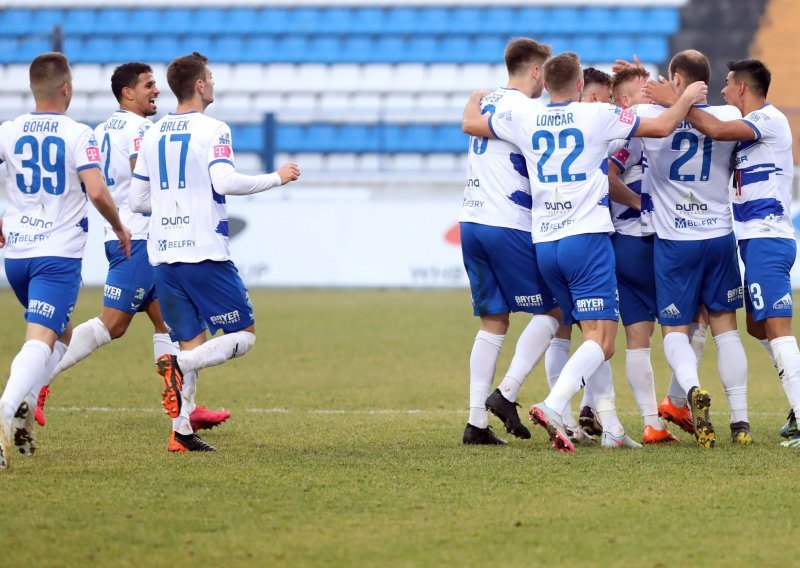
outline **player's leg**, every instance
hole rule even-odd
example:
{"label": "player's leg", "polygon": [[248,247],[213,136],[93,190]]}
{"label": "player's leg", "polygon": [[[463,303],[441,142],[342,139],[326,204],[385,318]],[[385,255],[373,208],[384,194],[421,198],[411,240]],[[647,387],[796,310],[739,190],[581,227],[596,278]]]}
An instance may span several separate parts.
{"label": "player's leg", "polygon": [[26,307],[25,318],[28,323],[24,344],[12,362],[10,375],[0,401],[0,468],[7,468],[11,441],[24,455],[31,455],[35,449],[33,434],[34,409],[30,400],[25,400],[37,384],[42,383],[57,339],[66,329],[78,295],[81,265],[80,259],[44,257],[29,259],[5,259],[6,276],[19,301]]}
{"label": "player's leg", "polygon": [[[565,365],[557,382],[544,402],[530,408],[533,421],[547,429],[554,447],[574,451],[571,442],[565,444],[561,437],[564,432],[562,413],[571,399],[585,384],[585,377],[591,377],[613,353],[618,314],[618,306],[613,248],[607,234],[590,234],[569,237],[550,243],[537,244],[537,254],[541,272],[562,310],[565,324],[580,320],[584,340]],[[588,256],[585,251],[593,251]]]}
{"label": "player's leg", "polygon": [[461,223],[462,254],[465,268],[469,279],[474,315],[480,318],[480,328],[474,340],[470,356],[469,405],[469,417],[461,439],[464,444],[489,445],[501,445],[506,443],[495,435],[490,428],[486,400],[490,393],[498,359],[508,327],[508,316],[510,309],[492,266],[491,244],[497,235],[497,228],[473,223]]}
{"label": "player's leg", "polygon": [[634,449],[641,449],[642,445],[636,442],[626,434],[617,414],[615,402],[615,392],[611,366],[609,361],[605,361],[594,374],[587,381],[586,388],[592,391],[592,398],[595,403],[599,420],[602,425],[602,431],[600,443],[601,447],[609,449],[629,448]]}
{"label": "player's leg", "polygon": [[735,235],[730,235],[707,241],[707,263],[701,299],[708,311],[709,323],[717,350],[719,374],[724,387],[731,411],[730,429],[733,442],[743,445],[750,445],[752,441],[747,413],[747,382],[748,366],[746,356],[737,327],[736,310],[743,306],[743,295]]}
{"label": "player's leg", "polygon": [[689,397],[689,404],[692,415],[695,438],[702,447],[712,447],[714,443],[714,430],[709,418],[710,396],[699,384],[697,357],[689,341],[690,326],[697,312],[706,260],[704,241],[670,241],[656,237],[654,249],[658,319],[662,327],[665,357],[678,382]]}
{"label": "player's leg", "polygon": [[560,310],[556,307],[552,292],[547,287],[539,273],[534,247],[529,233],[517,230],[492,228],[500,234],[489,249],[493,269],[506,302],[512,312],[521,311],[534,314],[520,335],[508,370],[500,384],[485,401],[487,409],[500,419],[509,433],[521,438],[530,438],[530,432],[521,422],[517,413],[517,399],[519,391],[527,377],[546,352],[561,320]]}
{"label": "player's leg", "polygon": [[[568,360],[572,342],[571,338],[573,325],[560,325],[545,354],[544,366],[549,388],[551,389],[556,383],[564,366]],[[601,427],[597,421],[591,409],[587,409],[592,416],[586,416],[590,423],[584,424],[581,419],[576,419],[570,401],[563,414],[563,420],[568,429],[576,431],[577,426],[589,436],[601,433]],[[595,432],[590,431],[595,424]]]}

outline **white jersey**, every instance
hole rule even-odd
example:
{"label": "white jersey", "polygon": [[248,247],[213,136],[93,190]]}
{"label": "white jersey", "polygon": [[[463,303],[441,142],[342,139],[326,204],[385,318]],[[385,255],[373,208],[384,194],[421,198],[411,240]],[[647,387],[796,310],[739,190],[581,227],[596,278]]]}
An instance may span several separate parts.
{"label": "white jersey", "polygon": [[793,178],[792,137],[789,124],[785,116],[770,103],[761,108],[748,114],[743,120],[752,127],[757,137],[753,140],[740,142],[736,149],[736,167],[734,179],[733,213],[737,238],[742,239],[773,237],[795,239],[790,210]]}
{"label": "white jersey", "polygon": [[[460,221],[521,230],[531,232],[531,191],[524,157],[518,147],[502,140],[477,137],[471,137],[469,142],[467,182],[465,188]],[[500,88],[481,100],[482,114],[511,112],[516,109],[521,112],[530,105],[540,105],[516,89]]]}
{"label": "white jersey", "polygon": [[[706,240],[730,234],[733,229],[728,186],[731,174],[731,163],[735,142],[714,141],[693,128],[685,119],[678,126],[674,133],[662,139],[648,138],[643,139],[644,151],[647,158],[647,167],[643,184],[652,198],[655,231],[659,238],[670,240]],[[724,121],[742,118],[739,112],[734,106],[722,106],[696,105],[701,109]],[[664,112],[664,108],[656,105],[639,105],[633,109],[640,117],[655,117]]]}
{"label": "white jersey", "polygon": [[653,205],[651,196],[643,189],[643,178],[647,162],[643,151],[644,147],[641,139],[634,138],[616,145],[612,145],[612,152],[608,159],[618,166],[622,172],[621,178],[628,188],[641,196],[641,211],[620,204],[612,200],[610,204],[612,220],[616,232],[624,235],[641,237],[652,235],[654,231],[652,220]]}
{"label": "white jersey", "polygon": [[229,258],[227,213],[224,196],[217,194],[213,189],[208,167],[217,162],[226,162],[233,165],[233,154],[230,129],[225,123],[198,112],[169,114],[154,124],[144,135],[133,176],[150,182],[151,211],[148,244],[148,253],[151,264],[174,263],[197,263],[205,260],[224,261]]}
{"label": "white jersey", "polygon": [[63,115],[54,113],[29,113],[0,125],[0,162],[6,161],[8,175],[6,184],[7,208],[3,218],[3,234],[6,239],[5,257],[10,258],[25,258],[51,256],[82,259],[88,231],[87,198],[78,174],[82,170],[100,167],[100,152],[91,128]]}
{"label": "white jersey", "polygon": [[[101,155],[101,165],[108,187],[117,206],[122,223],[130,229],[133,240],[147,240],[149,217],[131,211],[128,202],[131,177],[130,160],[137,157],[140,143],[144,134],[152,124],[151,120],[121,109],[116,111],[110,118],[96,127],[95,136],[100,145]],[[114,241],[118,238],[107,222],[104,231],[106,241]]]}
{"label": "white jersey", "polygon": [[595,233],[612,233],[614,229],[609,215],[608,180],[605,168],[609,143],[614,140],[631,138],[638,126],[639,118],[631,112],[609,104],[569,102],[545,105],[531,105],[522,113],[520,108],[490,116],[490,126],[497,137],[517,145],[526,157],[532,192],[532,237],[535,242],[555,241],[572,235]]}

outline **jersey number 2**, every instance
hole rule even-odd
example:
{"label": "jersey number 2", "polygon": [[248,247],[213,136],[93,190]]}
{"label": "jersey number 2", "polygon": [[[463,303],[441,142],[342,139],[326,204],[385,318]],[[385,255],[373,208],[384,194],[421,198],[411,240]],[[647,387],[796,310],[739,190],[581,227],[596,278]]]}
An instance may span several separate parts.
{"label": "jersey number 2", "polygon": [[[189,134],[173,134],[169,135],[169,142],[180,142],[181,145],[180,150],[178,180],[178,188],[182,189],[186,187],[186,162],[188,151],[188,147],[191,135]],[[167,165],[166,154],[167,135],[162,135],[159,141],[159,167],[160,189],[165,191],[170,189]]]}

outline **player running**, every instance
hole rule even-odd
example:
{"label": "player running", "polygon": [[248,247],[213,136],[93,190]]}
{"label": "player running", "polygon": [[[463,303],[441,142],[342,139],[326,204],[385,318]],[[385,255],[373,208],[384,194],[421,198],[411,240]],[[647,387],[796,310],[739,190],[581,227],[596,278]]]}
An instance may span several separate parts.
{"label": "player running", "polygon": [[[618,314],[617,293],[613,251],[610,238],[613,228],[608,210],[608,179],[600,164],[605,162],[610,141],[635,136],[665,136],[671,133],[695,101],[705,96],[706,88],[701,82],[691,86],[677,104],[657,118],[641,119],[632,113],[608,104],[578,103],[583,85],[581,66],[576,54],[565,53],[549,59],[544,66],[544,81],[553,101],[546,107],[531,106],[528,113],[497,113],[467,132],[474,135],[491,135],[517,144],[525,155],[531,173],[533,236],[537,249],[537,260],[541,272],[561,308],[565,323],[580,322],[585,339],[565,366],[555,386],[543,403],[535,404],[529,412],[533,421],[547,430],[554,447],[562,451],[575,451],[565,431],[561,416],[568,402],[583,387],[587,376],[596,390],[595,402],[604,430],[601,445],[608,447],[641,447],[626,435],[616,413],[609,360],[613,353]],[[480,112],[473,107],[472,116]]]}
{"label": "player running", "polygon": [[[709,417],[710,396],[699,384],[696,355],[689,341],[690,324],[698,313],[698,303],[706,307],[718,354],[718,369],[731,409],[731,434],[733,442],[744,445],[752,443],[747,414],[747,359],[737,330],[736,310],[742,306],[742,289],[730,208],[728,185],[731,157],[735,143],[714,141],[684,121],[673,135],[663,140],[643,140],[648,167],[645,184],[654,201],[656,291],[658,315],[663,330],[665,356],[682,388],[686,391],[693,421],[695,439],[701,447],[711,448],[715,442],[715,433]],[[708,82],[711,68],[706,57],[694,49],[675,54],[669,65],[670,81],[677,94],[694,81]],[[741,118],[739,111],[733,106],[711,107],[703,102],[692,114],[700,112],[725,120]],[[667,111],[656,105],[639,105],[636,112],[642,117],[657,116]]]}
{"label": "player running", "polygon": [[[462,443],[488,445],[505,444],[488,426],[488,410],[502,420],[507,431],[518,438],[530,439],[530,432],[521,422],[517,413],[517,395],[528,374],[543,355],[560,321],[560,312],[536,268],[535,249],[531,238],[530,185],[524,157],[517,147],[507,142],[483,137],[471,137],[468,156],[469,170],[460,220],[460,230],[464,263],[470,281],[474,314],[480,317],[481,327],[475,339],[470,359],[470,406],[469,419],[463,434]],[[551,54],[550,48],[531,39],[519,38],[508,43],[504,56],[509,75],[507,85],[480,99],[481,113],[522,112],[527,106],[538,103],[530,99],[540,97],[543,88],[542,65]],[[507,374],[498,388],[489,395],[497,362],[509,325],[509,314],[519,311],[535,314],[520,336]]]}
{"label": "player running", "polygon": [[[226,124],[205,115],[204,111],[214,100],[214,81],[205,56],[195,53],[172,60],[167,70],[168,84],[178,100],[177,109],[157,122],[143,135],[131,185],[130,208],[135,213],[151,213],[147,248],[150,262],[154,267],[155,283],[166,321],[180,344],[180,353],[159,356],[156,367],[164,382],[163,405],[174,423],[168,451],[215,451],[193,432],[186,402],[193,400],[199,370],[245,355],[255,344],[254,314],[247,291],[229,255],[226,195],[246,195],[265,191],[298,179],[300,172],[296,164],[287,163],[274,173],[256,176],[248,176],[236,173],[230,129]],[[206,328],[213,333],[221,329],[225,334],[206,340]]]}
{"label": "player running", "polygon": [[[654,444],[676,442],[676,438],[668,431],[659,417],[651,358],[651,338],[654,332],[656,316],[656,289],[653,253],[654,241],[652,219],[653,204],[650,195],[641,189],[646,160],[641,139],[633,137],[609,158],[608,169],[611,202],[610,206],[615,232],[612,236],[619,293],[620,316],[624,326],[626,338],[626,376],[643,420],[643,444]],[[626,110],[635,105],[647,102],[642,90],[650,75],[642,67],[628,67],[615,74],[612,83],[613,96],[617,105]]]}
{"label": "player running", "polygon": [[[782,386],[796,416],[800,410],[800,353],[792,329],[792,291],[789,272],[796,258],[796,244],[790,211],[793,179],[792,138],[790,127],[785,115],[766,101],[772,74],[760,60],[742,60],[728,63],[729,72],[722,93],[726,102],[736,107],[745,118],[734,120],[723,120],[697,109],[689,113],[688,119],[697,130],[715,140],[738,141],[735,157],[733,215],[741,258],[745,268],[747,327],[749,334],[758,339],[769,353],[778,370]],[[649,91],[652,96],[667,103],[671,96],[663,97],[664,90],[652,85]],[[800,437],[796,436],[780,444],[785,447],[800,448]]]}
{"label": "player running", "polygon": [[118,240],[118,247],[126,256],[130,255],[131,234],[121,221],[112,197],[103,180],[100,168],[100,150],[91,129],[64,116],[72,97],[72,79],[68,59],[61,53],[45,53],[35,58],[30,67],[30,83],[36,110],[0,125],[0,162],[6,161],[8,173],[7,196],[8,206],[3,219],[0,246],[6,246],[5,270],[10,285],[21,304],[26,307],[25,316],[27,323],[25,342],[11,364],[11,372],[0,402],[0,469],[8,467],[12,441],[17,450],[24,455],[32,455],[35,450],[34,431],[35,395],[48,379],[60,355],[54,348],[58,342],[66,349],[72,330],[68,320],[76,303],[81,281],[81,267],[88,229],[87,197],[109,223]]}
{"label": "player running", "polygon": [[[100,145],[102,171],[124,223],[132,230],[131,259],[126,258],[119,250],[117,237],[109,225],[105,227],[105,247],[109,270],[104,289],[103,307],[99,316],[89,320],[74,328],[70,344],[50,379],[51,383],[61,373],[87,357],[97,349],[124,335],[137,312],[146,312],[154,326],[153,347],[156,360],[165,353],[177,354],[179,350],[170,338],[168,329],[163,320],[155,291],[153,271],[147,256],[148,217],[131,211],[128,202],[131,174],[137,158],[142,137],[152,124],[148,117],[157,113],[156,100],[160,92],[149,65],[133,62],[117,67],[111,77],[111,89],[121,107],[95,129],[95,136]],[[203,406],[197,407],[190,401],[190,419],[194,430],[210,428],[225,421],[231,413],[209,411]],[[44,404],[50,390],[46,386],[38,395],[36,418],[40,425],[45,426]],[[63,344],[57,343],[56,349],[63,348]]]}

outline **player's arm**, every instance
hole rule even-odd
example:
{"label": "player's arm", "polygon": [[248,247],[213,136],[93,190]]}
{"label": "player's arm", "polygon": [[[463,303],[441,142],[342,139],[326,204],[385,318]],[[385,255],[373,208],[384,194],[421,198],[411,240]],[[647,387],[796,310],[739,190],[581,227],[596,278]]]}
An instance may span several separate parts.
{"label": "player's arm", "polygon": [[133,168],[129,192],[129,207],[133,212],[143,214],[150,214],[152,209],[151,200],[151,191],[145,155],[142,153],[142,159],[138,160],[135,156],[130,159]]}
{"label": "player's arm", "polygon": [[130,258],[130,249],[131,233],[122,223],[115,203],[103,179],[102,174],[99,168],[87,168],[79,171],[79,176],[86,190],[86,194],[94,206],[98,211],[109,223],[120,242],[120,249],[124,251],[127,257]]}
{"label": "player's arm", "polygon": [[612,201],[637,210],[641,210],[641,196],[637,194],[627,186],[621,178],[622,171],[612,159],[608,159],[609,196]]}
{"label": "player's arm", "polygon": [[210,165],[209,169],[214,189],[218,193],[222,195],[247,195],[262,192],[288,183],[297,180],[300,176],[300,170],[297,164],[291,163],[286,163],[273,173],[253,176],[237,173],[233,165],[223,162]]}
{"label": "player's arm", "polygon": [[647,118],[641,118],[638,129],[635,131],[634,136],[639,137],[662,138],[667,136],[673,132],[689,111],[692,105],[705,99],[707,92],[707,87],[705,83],[698,81],[688,86],[684,92],[672,106],[667,109],[657,117]]}
{"label": "player's arm", "polygon": [[479,136],[492,138],[496,138],[490,126],[490,115],[481,113],[480,100],[491,92],[484,90],[478,90],[473,92],[465,107],[462,117],[462,131],[473,136]]}

